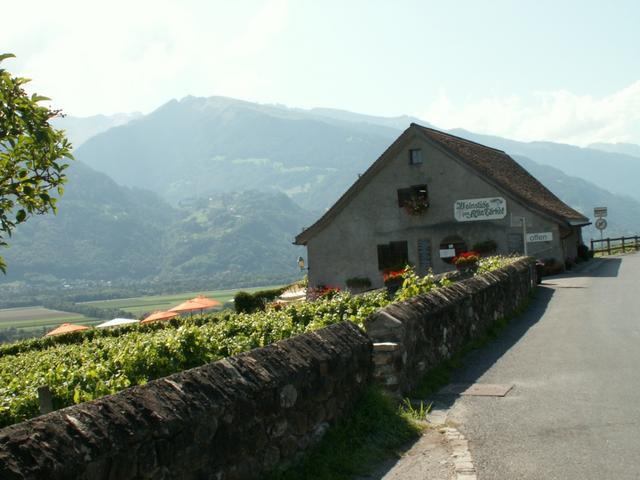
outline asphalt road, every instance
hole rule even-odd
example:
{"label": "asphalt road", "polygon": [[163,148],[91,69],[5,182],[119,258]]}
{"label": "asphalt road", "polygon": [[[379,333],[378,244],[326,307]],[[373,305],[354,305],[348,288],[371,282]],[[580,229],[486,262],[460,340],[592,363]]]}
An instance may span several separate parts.
{"label": "asphalt road", "polygon": [[529,311],[513,322],[498,340],[467,357],[465,367],[456,372],[454,381],[515,385],[506,397],[453,397],[449,418],[468,439],[479,480],[544,479],[570,480],[575,479],[640,479],[640,253],[624,256],[595,260],[579,273],[563,275],[544,280]]}

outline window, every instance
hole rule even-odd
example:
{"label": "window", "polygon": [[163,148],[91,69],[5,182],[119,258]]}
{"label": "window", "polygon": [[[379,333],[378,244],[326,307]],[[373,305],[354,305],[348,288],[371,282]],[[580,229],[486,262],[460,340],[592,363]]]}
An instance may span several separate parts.
{"label": "window", "polygon": [[407,241],[397,241],[377,246],[378,254],[378,269],[383,270],[400,269],[405,267],[408,263],[408,246]]}
{"label": "window", "polygon": [[409,152],[409,164],[411,165],[415,165],[422,164],[423,162],[422,157],[422,153],[421,149],[410,149]]}
{"label": "window", "polygon": [[428,193],[426,185],[415,185],[408,188],[398,189],[397,191],[398,199],[398,203],[399,207],[405,206],[408,202],[412,200],[416,200],[422,202],[428,202]]}
{"label": "window", "polygon": [[440,244],[440,256],[443,261],[447,263],[451,264],[454,257],[468,250],[466,243],[463,239],[457,236],[450,236],[443,239]]}

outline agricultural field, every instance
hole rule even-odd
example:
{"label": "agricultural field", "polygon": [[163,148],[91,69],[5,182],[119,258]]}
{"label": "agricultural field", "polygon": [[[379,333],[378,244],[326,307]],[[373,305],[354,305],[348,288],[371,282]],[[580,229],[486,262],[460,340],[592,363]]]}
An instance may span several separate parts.
{"label": "agricultural field", "polygon": [[[90,326],[104,322],[106,320],[90,318],[81,314],[48,309],[41,306],[0,309],[0,334],[3,330],[15,328],[25,333],[29,331],[29,336],[40,336],[63,323],[77,323]],[[132,317],[137,318],[146,313],[157,310],[166,310],[186,300],[201,294],[219,301],[223,304],[229,302],[240,289],[229,289],[225,290],[218,290],[191,292],[178,294],[147,296],[132,298],[87,302],[83,304],[106,309],[120,309],[130,313]],[[265,286],[249,288],[241,290],[252,292],[276,287]]]}
{"label": "agricultural field", "polygon": [[39,306],[31,307],[0,309],[0,329],[11,328],[34,330],[43,329],[41,328],[50,329],[63,323],[81,323],[87,325],[101,322],[94,319],[90,319],[82,315],[75,313],[52,310]]}
{"label": "agricultural field", "polygon": [[275,288],[279,286],[263,286],[258,287],[239,289],[200,291],[177,294],[148,296],[131,298],[85,302],[84,304],[100,308],[111,308],[120,309],[130,313],[133,316],[137,317],[145,313],[157,310],[166,310],[198,295],[204,295],[219,301],[224,304],[232,300],[236,293],[240,290],[250,292]]}

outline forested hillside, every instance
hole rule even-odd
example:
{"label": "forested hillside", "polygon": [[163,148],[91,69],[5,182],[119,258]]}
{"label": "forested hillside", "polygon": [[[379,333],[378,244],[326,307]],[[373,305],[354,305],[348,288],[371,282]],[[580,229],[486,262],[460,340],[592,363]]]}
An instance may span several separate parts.
{"label": "forested hillside", "polygon": [[151,280],[162,283],[192,280],[194,284],[221,286],[252,282],[268,282],[296,277],[296,257],[304,252],[292,244],[292,239],[302,226],[309,223],[311,215],[296,205],[284,194],[251,191],[213,196],[197,200],[182,208],[172,207],[152,192],[137,188],[121,187],[105,175],[94,171],[80,162],[75,162],[69,170],[68,188],[59,203],[59,214],[33,218],[17,230],[4,254],[9,267],[5,281],[26,281],[30,284],[62,284],[78,280],[107,281]]}

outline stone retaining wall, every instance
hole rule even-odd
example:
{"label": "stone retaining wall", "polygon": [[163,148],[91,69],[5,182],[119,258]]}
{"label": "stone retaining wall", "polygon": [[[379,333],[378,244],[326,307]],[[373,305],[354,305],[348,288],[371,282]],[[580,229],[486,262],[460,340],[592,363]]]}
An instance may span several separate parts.
{"label": "stone retaining wall", "polygon": [[531,259],[523,258],[508,266],[493,272],[467,279],[400,303],[390,305],[372,315],[365,323],[365,330],[374,343],[374,379],[388,390],[398,395],[406,393],[416,386],[425,373],[456,352],[465,344],[483,334],[491,323],[514,312],[530,294],[536,284],[536,272]]}
{"label": "stone retaining wall", "polygon": [[132,388],[110,396],[64,409],[0,430],[0,479],[77,479],[106,480],[152,479],[209,479],[226,480],[259,478],[262,473],[275,467],[283,467],[295,460],[322,437],[330,423],[345,413],[355,401],[372,376],[392,393],[401,394],[413,388],[426,372],[474,338],[480,336],[492,322],[513,312],[529,295],[535,284],[535,270],[528,258],[495,272],[465,280],[408,301],[391,305],[373,314],[366,322],[367,336],[352,323],[345,322]]}
{"label": "stone retaining wall", "polygon": [[372,345],[369,339],[353,324],[346,322],[161,379],[103,398],[64,409],[0,430],[0,478],[4,480],[21,479],[87,479],[96,480],[159,479],[257,479],[263,471],[289,463],[321,438],[331,422],[348,410],[370,378]]}

